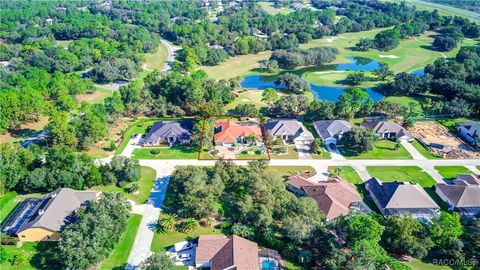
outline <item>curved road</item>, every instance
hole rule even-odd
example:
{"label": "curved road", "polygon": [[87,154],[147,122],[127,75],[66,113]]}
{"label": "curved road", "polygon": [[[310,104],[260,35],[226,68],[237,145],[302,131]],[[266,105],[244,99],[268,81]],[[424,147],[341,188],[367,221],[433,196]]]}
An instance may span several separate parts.
{"label": "curved road", "polygon": [[175,53],[176,49],[172,46],[171,47],[170,43],[162,39],[161,41],[163,45],[167,48],[168,53],[168,57],[167,62],[164,67],[161,71],[164,73],[168,72],[171,68],[172,64],[175,59]]}

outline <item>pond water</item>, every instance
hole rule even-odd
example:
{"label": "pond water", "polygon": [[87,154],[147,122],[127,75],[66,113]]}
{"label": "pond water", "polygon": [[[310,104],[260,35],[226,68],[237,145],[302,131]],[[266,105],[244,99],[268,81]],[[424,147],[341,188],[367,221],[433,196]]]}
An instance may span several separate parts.
{"label": "pond water", "polygon": [[424,69],[420,69],[418,70],[413,71],[409,74],[415,75],[420,77],[425,75]]}
{"label": "pond water", "polygon": [[[347,70],[364,71],[372,71],[376,69],[380,66],[380,62],[366,58],[350,56],[346,58],[352,62],[348,63],[332,65],[327,65],[333,69],[331,70],[343,71]],[[264,90],[268,88],[285,89],[285,86],[275,84],[274,82],[276,78],[275,76],[251,75],[250,75],[244,77],[240,83],[241,88]],[[318,85],[310,83],[311,90],[316,100],[324,100],[334,102],[338,101],[340,95],[344,92],[347,87]],[[376,101],[382,100],[384,96],[367,87],[366,91],[373,100]]]}

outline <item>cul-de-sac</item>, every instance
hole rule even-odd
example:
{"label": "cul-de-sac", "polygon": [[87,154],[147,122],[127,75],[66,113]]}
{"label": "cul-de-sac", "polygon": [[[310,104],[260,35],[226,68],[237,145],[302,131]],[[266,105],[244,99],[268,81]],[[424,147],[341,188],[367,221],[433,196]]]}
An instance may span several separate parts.
{"label": "cul-de-sac", "polygon": [[480,270],[480,0],[76,0],[0,0],[0,270],[394,270]]}

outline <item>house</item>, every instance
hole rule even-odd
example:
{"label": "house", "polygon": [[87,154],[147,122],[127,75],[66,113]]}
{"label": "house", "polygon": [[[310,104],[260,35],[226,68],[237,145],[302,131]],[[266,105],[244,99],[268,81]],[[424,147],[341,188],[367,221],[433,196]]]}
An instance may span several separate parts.
{"label": "house", "polygon": [[453,184],[440,183],[435,185],[435,191],[443,201],[445,201],[448,205],[449,210],[460,212],[462,217],[480,217],[480,180],[475,176],[471,174],[458,174],[456,178],[453,182]]}
{"label": "house", "polygon": [[365,213],[371,213],[371,210],[364,204],[360,195],[357,191],[355,186],[345,181],[339,177],[334,177],[324,182],[313,183],[309,181],[301,175],[289,177],[288,185],[288,189],[298,196],[307,196],[315,200],[319,209],[325,216],[328,222],[340,216],[344,216],[349,214],[351,209],[355,209]]}
{"label": "house", "polygon": [[368,190],[371,198],[384,216],[396,215],[400,215],[404,212],[410,212],[415,219],[429,221],[433,218],[438,216],[439,207],[420,185],[418,183],[400,182],[396,181],[392,182],[380,182],[377,178],[372,178],[365,182],[366,189]]}
{"label": "house", "polygon": [[143,143],[144,146],[157,146],[163,143],[168,143],[166,144],[172,145],[176,143],[185,144],[189,143],[191,139],[193,127],[194,126],[193,121],[187,120],[181,120],[179,121],[161,121],[155,122],[145,137]]}
{"label": "house", "polygon": [[323,141],[325,145],[336,144],[339,139],[341,138],[344,133],[349,131],[352,129],[352,125],[348,122],[343,120],[324,120],[322,121],[318,121],[314,122],[314,127],[316,131],[320,137]]}
{"label": "house", "polygon": [[459,135],[466,141],[472,145],[476,146],[480,146],[480,122],[463,122],[458,125],[457,128]]}
{"label": "house", "polygon": [[262,139],[262,132],[260,126],[255,123],[249,123],[247,122],[241,123],[231,120],[220,120],[216,122],[215,127],[214,141],[216,145],[232,145],[235,143],[247,143],[244,139],[247,137],[255,137],[258,139]]}
{"label": "house", "polygon": [[215,235],[201,235],[198,239],[198,245],[195,252],[195,264],[196,268],[213,270],[236,269],[260,270],[260,264],[258,247],[256,243],[241,237],[235,235],[231,236]]}
{"label": "house", "polygon": [[411,134],[404,128],[398,124],[393,122],[381,121],[366,121],[360,124],[363,127],[373,129],[377,133],[381,139],[403,139],[409,141],[413,141],[414,139],[413,135]]}
{"label": "house", "polygon": [[271,134],[272,136],[283,139],[285,141],[300,142],[304,144],[311,144],[314,139],[313,135],[304,127],[302,123],[294,119],[271,119],[267,121],[264,127],[266,132]]}
{"label": "house", "polygon": [[302,189],[303,186],[313,185],[317,183],[315,183],[308,180],[306,180],[314,175],[310,173],[303,173],[299,174],[293,175],[288,178],[287,185],[287,189],[293,193],[297,196],[301,196],[306,194],[305,193]]}
{"label": "house", "polygon": [[65,225],[72,222],[74,217],[74,213],[81,207],[97,199],[100,193],[99,191],[78,191],[68,188],[60,188],[38,199],[28,199],[21,204],[8,219],[2,227],[2,232],[13,235],[17,235],[20,241],[30,242],[39,241],[58,241],[61,237],[61,233]]}

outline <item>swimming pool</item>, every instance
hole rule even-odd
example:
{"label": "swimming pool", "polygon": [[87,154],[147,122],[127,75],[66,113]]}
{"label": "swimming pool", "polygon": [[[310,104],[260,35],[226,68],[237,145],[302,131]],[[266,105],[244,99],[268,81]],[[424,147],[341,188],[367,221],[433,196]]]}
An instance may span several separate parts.
{"label": "swimming pool", "polygon": [[277,269],[276,267],[276,263],[274,261],[264,260],[261,264],[262,270],[273,270]]}

